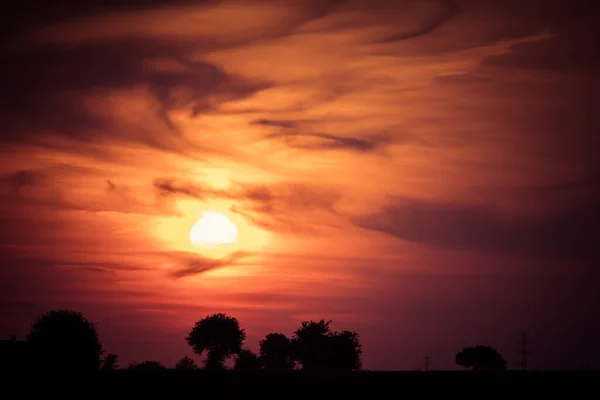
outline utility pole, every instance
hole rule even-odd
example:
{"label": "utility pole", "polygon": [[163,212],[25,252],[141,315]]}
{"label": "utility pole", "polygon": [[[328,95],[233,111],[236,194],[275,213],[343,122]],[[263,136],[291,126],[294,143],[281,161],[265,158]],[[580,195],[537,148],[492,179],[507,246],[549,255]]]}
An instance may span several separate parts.
{"label": "utility pole", "polygon": [[520,345],[521,363],[521,369],[524,371],[528,370],[527,369],[527,356],[530,354],[528,350],[528,336],[527,332],[522,332],[521,335],[520,342],[519,340]]}
{"label": "utility pole", "polygon": [[429,356],[425,356],[424,358],[425,364],[425,371],[429,371],[430,369],[430,358]]}

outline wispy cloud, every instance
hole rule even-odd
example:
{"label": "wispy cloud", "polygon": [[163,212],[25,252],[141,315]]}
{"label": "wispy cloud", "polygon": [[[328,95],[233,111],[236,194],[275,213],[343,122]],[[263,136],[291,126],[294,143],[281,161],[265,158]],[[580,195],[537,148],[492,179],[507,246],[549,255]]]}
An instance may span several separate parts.
{"label": "wispy cloud", "polygon": [[183,253],[171,254],[169,257],[179,264],[182,264],[169,273],[174,278],[181,278],[199,275],[213,270],[230,266],[244,265],[243,259],[247,258],[251,254],[244,252],[235,252],[222,258],[212,258],[204,257],[194,254],[181,254]]}
{"label": "wispy cloud", "polygon": [[291,147],[308,150],[347,150],[359,152],[372,152],[390,143],[389,137],[382,135],[373,135],[369,138],[347,137],[332,134],[315,132],[310,132],[315,129],[311,127],[309,123],[297,121],[259,119],[250,122],[251,124],[277,128],[276,132],[265,135],[266,139],[282,139],[285,144]]}
{"label": "wispy cloud", "polygon": [[414,11],[417,11],[419,15],[424,15],[417,26],[407,31],[395,33],[380,39],[383,42],[388,42],[401,41],[415,39],[433,32],[459,14],[461,10],[460,1],[454,0],[437,0],[437,1],[418,3],[420,2],[404,2],[402,6],[410,8],[414,7]]}
{"label": "wispy cloud", "polygon": [[175,195],[194,198],[200,200],[211,197],[217,196],[221,193],[217,191],[209,188],[199,186],[198,184],[191,182],[182,182],[172,178],[158,179],[154,180],[153,185],[161,196],[170,196]]}
{"label": "wispy cloud", "polygon": [[[2,134],[3,140],[34,142],[39,139],[40,130],[87,144],[93,140],[114,143],[132,143],[185,154],[200,153],[205,150],[184,137],[169,115],[169,111],[176,109],[188,109],[191,114],[212,110],[222,101],[245,97],[265,87],[264,84],[248,82],[229,75],[219,68],[206,62],[188,60],[189,48],[173,43],[152,43],[133,41],[60,48],[37,48],[4,52],[6,59],[0,68],[0,84],[5,88],[0,96],[1,114],[7,125]],[[169,63],[182,66],[179,68],[165,68]],[[128,107],[132,108],[130,113],[124,113],[121,107]],[[139,101],[145,106],[139,110]],[[37,118],[27,118],[34,113]],[[62,117],[69,114],[68,120]]]}
{"label": "wispy cloud", "polygon": [[[171,215],[175,213],[171,205],[158,197],[148,200],[143,192],[139,193],[126,185],[116,183],[109,179],[105,181],[101,171],[89,169],[58,165],[54,167],[35,170],[21,170],[6,174],[0,181],[0,201],[6,206],[17,201],[20,207],[44,207],[56,210],[62,210],[100,212],[105,211],[129,214],[158,215]],[[87,195],[74,198],[70,196],[76,189],[71,185],[80,181],[84,177],[98,185],[88,190]]]}
{"label": "wispy cloud", "polygon": [[336,214],[335,205],[341,195],[332,189],[306,183],[283,183],[267,185],[246,183],[234,183],[230,188],[218,190],[201,186],[190,182],[179,181],[175,179],[159,179],[154,181],[154,185],[162,196],[176,196],[201,200],[218,199],[225,199],[233,202],[232,211],[245,217],[254,225],[270,230],[280,232],[314,232],[315,217],[321,223],[326,223],[327,219],[323,216]]}

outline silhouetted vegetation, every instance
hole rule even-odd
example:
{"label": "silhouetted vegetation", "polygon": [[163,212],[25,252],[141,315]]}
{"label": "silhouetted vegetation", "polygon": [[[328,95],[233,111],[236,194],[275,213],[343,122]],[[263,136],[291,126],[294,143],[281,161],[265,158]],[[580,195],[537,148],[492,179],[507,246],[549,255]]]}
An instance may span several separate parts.
{"label": "silhouetted vegetation", "polygon": [[64,309],[50,311],[40,316],[33,322],[31,331],[27,337],[31,358],[36,367],[48,370],[66,370],[89,371],[97,370],[101,367],[103,349],[94,323],[87,320],[81,313]]}
{"label": "silhouetted vegetation", "polygon": [[332,321],[321,320],[317,322],[313,321],[303,321],[300,329],[297,330],[291,342],[295,360],[300,364],[303,370],[346,370],[348,371],[360,369],[362,365],[361,361],[362,347],[359,341],[358,333],[349,331],[333,332],[329,329]]}
{"label": "silhouetted vegetation", "polygon": [[327,356],[328,336],[330,332],[329,326],[331,321],[326,322],[322,320],[318,322],[310,321],[303,321],[300,329],[297,330],[292,340],[293,351],[295,360],[298,362],[303,370],[315,370],[322,369],[326,366],[327,360]]}
{"label": "silhouetted vegetation", "polygon": [[[296,369],[309,372],[356,371],[362,368],[362,347],[358,333],[349,330],[333,331],[330,320],[303,321],[291,338],[281,333],[269,333],[259,343],[259,354],[243,347],[246,336],[237,319],[222,313],[215,313],[196,322],[185,339],[196,355],[205,357],[204,370],[211,371],[226,370],[225,361],[232,356],[234,363],[233,370],[243,373],[263,370],[269,372],[290,372]],[[49,311],[35,319],[26,342],[17,342],[14,338],[10,341],[15,349],[22,348],[16,344],[27,344],[27,352],[21,354],[21,358],[27,358],[29,366],[46,370],[73,371],[113,371],[119,369],[118,356],[110,352],[102,359],[104,351],[94,323],[86,319],[81,313],[64,309]],[[479,345],[462,349],[455,357],[456,365],[476,371],[506,371],[507,363],[500,353],[492,347]],[[169,369],[157,361],[149,360],[130,364],[124,370],[141,372],[164,371]],[[192,371],[201,369],[192,358],[185,356],[177,362],[174,369]]]}
{"label": "silhouetted vegetation", "polygon": [[205,365],[205,369],[216,370],[223,369],[225,360],[229,357],[235,354],[239,354],[242,349],[242,344],[246,337],[244,329],[241,329],[237,319],[222,313],[218,313],[209,316],[196,322],[189,334],[186,340],[196,354],[201,356],[205,351],[207,354]]}
{"label": "silhouetted vegetation", "polygon": [[291,340],[281,333],[269,333],[260,343],[260,358],[262,366],[265,370],[276,371],[285,371],[293,369],[295,365],[293,358],[292,345]]}
{"label": "silhouetted vegetation", "polygon": [[248,349],[242,349],[235,359],[234,370],[241,371],[257,371],[261,369],[261,364],[257,355]]}
{"label": "silhouetted vegetation", "polygon": [[358,370],[362,368],[362,363],[361,359],[362,351],[362,347],[360,343],[358,334],[353,331],[332,332],[329,337],[329,346],[328,350],[329,354],[328,361],[328,367],[337,370]]}
{"label": "silhouetted vegetation", "polygon": [[195,370],[199,369],[195,361],[189,357],[185,356],[176,363],[175,369],[182,370]]}
{"label": "silhouetted vegetation", "polygon": [[159,362],[155,361],[142,361],[144,362],[130,364],[127,369],[130,370],[142,372],[150,372],[163,371],[168,369]]}
{"label": "silhouetted vegetation", "polygon": [[487,346],[479,346],[465,348],[456,355],[456,364],[465,368],[470,368],[476,371],[501,371],[506,369],[506,362],[502,356],[494,348]]}
{"label": "silhouetted vegetation", "polygon": [[118,356],[115,354],[110,353],[106,356],[102,362],[101,370],[107,371],[111,370],[115,370],[118,369]]}

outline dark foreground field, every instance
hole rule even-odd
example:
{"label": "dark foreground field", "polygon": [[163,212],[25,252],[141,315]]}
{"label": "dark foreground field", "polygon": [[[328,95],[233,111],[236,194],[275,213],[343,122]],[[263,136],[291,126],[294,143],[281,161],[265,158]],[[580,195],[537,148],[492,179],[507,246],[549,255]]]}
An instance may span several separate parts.
{"label": "dark foreground field", "polygon": [[255,399],[274,398],[280,399],[297,398],[364,398],[368,399],[391,398],[413,398],[429,394],[447,396],[455,391],[459,396],[492,397],[499,395],[513,397],[521,393],[538,397],[557,396],[572,398],[597,398],[600,393],[600,372],[517,372],[491,373],[457,372],[359,372],[348,374],[311,374],[296,372],[282,374],[226,372],[220,373],[209,373],[201,371],[183,371],[171,370],[156,372],[138,372],[122,370],[91,375],[69,374],[55,375],[51,374],[19,376],[15,374],[4,374],[2,385],[5,391],[13,384],[33,395],[33,391],[42,390],[46,396],[72,393],[87,396],[118,397],[127,395],[173,397],[178,393],[186,393],[196,398],[251,398]]}

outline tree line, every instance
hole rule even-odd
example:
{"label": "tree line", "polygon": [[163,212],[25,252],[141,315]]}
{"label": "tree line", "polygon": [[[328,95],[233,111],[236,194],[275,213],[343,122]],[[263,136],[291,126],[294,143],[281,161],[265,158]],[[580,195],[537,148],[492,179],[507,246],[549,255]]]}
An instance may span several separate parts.
{"label": "tree line", "polygon": [[[207,316],[196,322],[185,339],[195,354],[205,358],[203,370],[226,370],[225,361],[233,357],[234,370],[253,370],[284,371],[299,369],[307,371],[328,370],[342,370],[349,371],[361,369],[362,348],[358,334],[354,331],[333,331],[330,326],[332,321],[303,321],[291,338],[281,333],[269,333],[260,341],[258,354],[245,347],[246,333],[237,319],[221,312]],[[78,312],[66,309],[50,310],[36,318],[27,337],[28,353],[28,367],[55,370],[111,370],[118,369],[118,356],[114,354],[106,354],[94,323]],[[158,370],[167,368],[156,361],[149,360],[130,364],[124,369],[139,370]],[[176,369],[201,369],[190,357],[184,357],[176,363]]]}
{"label": "tree line", "polygon": [[[202,369],[213,371],[226,370],[225,361],[233,358],[233,369],[239,371],[285,371],[298,370],[318,372],[329,371],[355,371],[362,369],[362,347],[359,336],[354,330],[333,331],[330,327],[332,320],[302,321],[300,326],[290,338],[281,333],[269,333],[260,341],[258,354],[245,347],[246,333],[237,319],[222,313],[215,313],[197,321],[193,326],[185,339],[195,354],[204,358]],[[117,354],[106,354],[94,323],[78,312],[66,309],[57,309],[44,313],[35,319],[27,336],[27,364],[20,366],[50,370],[119,370]],[[456,356],[456,365],[480,371],[506,369],[506,362],[496,350],[488,346],[476,346],[463,349]],[[149,360],[130,364],[125,369],[141,371],[163,370],[167,368],[157,361]],[[174,368],[181,370],[195,370],[202,368],[190,357],[182,357]]]}

